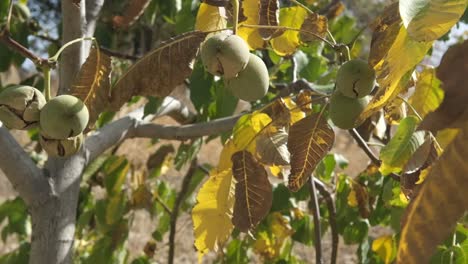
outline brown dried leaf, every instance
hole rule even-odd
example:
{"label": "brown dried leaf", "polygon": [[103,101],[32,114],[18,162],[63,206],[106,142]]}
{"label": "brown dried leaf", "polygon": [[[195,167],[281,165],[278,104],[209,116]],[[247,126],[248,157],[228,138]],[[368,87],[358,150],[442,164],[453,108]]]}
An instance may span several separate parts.
{"label": "brown dried leaf", "polygon": [[466,197],[466,190],[468,190],[468,163],[464,160],[468,155],[468,123],[465,119],[460,132],[455,139],[447,148],[437,162],[432,165],[431,169],[418,193],[406,210],[397,257],[396,264],[407,263],[428,263],[436,248],[440,244],[449,237],[457,222],[468,210],[468,205]]}
{"label": "brown dried leaf", "polygon": [[[279,22],[279,0],[260,0],[260,10],[259,25],[278,26]],[[279,31],[278,29],[272,29],[260,28],[259,33],[263,39],[267,40],[273,37],[276,37],[282,34],[283,31]]]}
{"label": "brown dried leaf", "polygon": [[310,90],[303,90],[297,95],[296,102],[296,103],[301,110],[307,114],[311,113],[312,109],[312,97],[314,94],[314,92]]}
{"label": "brown dried leaf", "polygon": [[323,112],[313,114],[295,123],[290,129],[288,144],[288,149],[291,154],[291,171],[290,171],[288,188],[292,191],[298,191],[307,181],[318,164],[331,149],[334,143],[335,135],[333,129],[329,126]]}
{"label": "brown dried leaf", "polygon": [[233,175],[237,181],[235,189],[235,201],[232,222],[241,232],[246,232],[256,227],[261,220],[268,214],[272,204],[272,187],[268,179],[267,173],[264,167],[260,164],[249,151],[240,151],[233,154],[232,159],[233,165],[232,169]]}
{"label": "brown dried leaf", "polygon": [[453,46],[445,53],[437,70],[437,77],[442,81],[442,87],[445,92],[444,98],[440,106],[433,112],[428,114],[424,119],[420,125],[420,129],[429,130],[433,132],[446,128],[455,128],[459,127],[458,121],[463,121],[463,118],[461,118],[468,108],[467,106],[468,98],[468,89],[459,89],[466,86],[466,77],[468,74],[468,50],[468,39],[462,43]]}
{"label": "brown dried leaf", "polygon": [[266,107],[262,112],[268,115],[273,121],[273,125],[279,127],[288,127],[291,120],[291,115],[289,110],[286,104],[282,98],[279,98]]}
{"label": "brown dried leaf", "polygon": [[165,42],[138,61],[128,69],[126,73],[117,81],[112,90],[112,99],[111,103],[114,110],[117,110],[134,95],[147,96],[164,97],[168,95],[179,85],[183,83],[185,79],[189,77],[192,72],[191,64],[197,54],[200,45],[206,36],[206,33],[198,31],[193,31],[178,36]]}
{"label": "brown dried leaf", "polygon": [[277,165],[289,165],[290,159],[290,154],[287,148],[288,134],[284,127],[279,129],[275,129],[274,131],[268,130],[265,132],[258,135],[256,142],[256,152],[259,159],[262,163],[272,166]]}
{"label": "brown dried leaf", "polygon": [[405,103],[399,98],[395,98],[389,103],[384,107],[384,115],[386,122],[390,124],[397,125],[399,124],[400,120],[404,119],[407,115],[407,110],[406,103]]}
{"label": "brown dried leaf", "polygon": [[127,6],[124,11],[122,16],[114,16],[112,20],[114,28],[127,28],[132,25],[135,21],[137,21],[139,17],[143,14],[145,10],[148,6],[151,1],[149,0],[130,0]]}
{"label": "brown dried leaf", "polygon": [[99,51],[99,48],[92,48],[88,57],[84,64],[82,66],[76,80],[72,86],[71,94],[81,99],[86,105],[90,114],[90,119],[88,125],[89,127],[93,126],[100,113],[107,109],[110,103],[110,82],[111,62],[111,58]]}
{"label": "brown dried leaf", "polygon": [[352,188],[354,191],[356,195],[356,199],[358,203],[358,207],[359,213],[362,218],[369,218],[371,211],[371,207],[369,198],[369,194],[367,188],[359,183],[354,181],[352,184]]}
{"label": "brown dried leaf", "polygon": [[[329,21],[337,17],[343,13],[345,9],[345,5],[340,1],[333,1],[333,5],[327,8],[325,15]],[[322,12],[319,13],[323,14]]]}
{"label": "brown dried leaf", "polygon": [[371,28],[373,32],[369,57],[369,64],[373,67],[380,61],[384,58],[386,54],[393,44],[397,36],[401,26],[401,19],[399,15],[399,8],[398,1],[388,6],[382,13],[382,15],[375,19],[371,24]]}
{"label": "brown dried leaf", "polygon": [[310,42],[318,39],[314,35],[310,34],[311,33],[313,33],[321,37],[325,37],[327,35],[328,25],[328,21],[327,17],[315,13],[311,14],[308,14],[307,18],[304,21],[300,29],[304,31],[311,32],[308,34],[301,32],[300,35],[302,41],[305,42]]}

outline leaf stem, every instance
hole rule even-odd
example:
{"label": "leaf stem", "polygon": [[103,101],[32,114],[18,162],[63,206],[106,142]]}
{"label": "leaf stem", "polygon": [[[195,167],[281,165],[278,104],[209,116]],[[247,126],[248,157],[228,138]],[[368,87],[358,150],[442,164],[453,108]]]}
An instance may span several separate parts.
{"label": "leaf stem", "polygon": [[44,82],[45,88],[44,86],[44,91],[46,102],[48,102],[51,98],[51,91],[50,93],[51,87],[51,76],[50,67],[46,66],[43,67]]}
{"label": "leaf stem", "polygon": [[233,34],[236,35],[237,33],[238,28],[239,8],[239,0],[231,0],[231,3],[233,7]]}
{"label": "leaf stem", "polygon": [[10,30],[10,26],[12,14],[13,4],[13,0],[10,0],[8,11],[7,19],[6,21],[6,25],[4,30],[7,32],[11,31]]}
{"label": "leaf stem", "polygon": [[83,38],[78,38],[70,41],[62,46],[57,52],[55,55],[49,58],[49,62],[57,62],[59,57],[64,50],[70,46],[76,43],[84,41],[94,41],[92,42],[96,43],[96,41],[94,37],[81,37]]}
{"label": "leaf stem", "polygon": [[284,30],[290,30],[300,32],[311,35],[322,41],[328,45],[332,48],[336,50],[336,45],[332,43],[326,39],[317,34],[313,32],[301,29],[294,28],[285,26],[279,26],[259,25],[254,25],[246,24],[242,24],[238,26],[240,27],[255,28],[275,29]]}

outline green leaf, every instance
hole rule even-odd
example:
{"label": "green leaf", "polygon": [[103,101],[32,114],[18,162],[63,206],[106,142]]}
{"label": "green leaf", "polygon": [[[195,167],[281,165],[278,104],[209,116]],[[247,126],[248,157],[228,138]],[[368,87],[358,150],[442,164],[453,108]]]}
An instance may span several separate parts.
{"label": "green leaf", "polygon": [[109,196],[120,193],[121,190],[126,178],[128,172],[130,168],[130,164],[125,157],[111,156],[106,162],[103,167],[103,171],[105,174],[104,181],[104,185],[106,189]]}
{"label": "green leaf", "polygon": [[418,122],[417,116],[408,116],[400,122],[400,123],[395,134],[387,145],[381,149],[380,158],[382,160],[382,164],[379,169],[382,174],[387,175],[391,173],[397,173],[401,171],[406,163],[419,146],[421,146],[424,142],[426,132],[420,131],[415,132]]}
{"label": "green leaf", "polygon": [[174,161],[175,166],[177,170],[179,170],[188,162],[192,160],[197,155],[200,150],[203,143],[203,139],[202,138],[198,138],[188,143],[181,143],[179,147],[176,155]]}
{"label": "green leaf", "polygon": [[210,91],[213,84],[213,76],[205,71],[204,67],[200,60],[197,60],[194,69],[190,78],[190,98],[193,104],[201,116],[202,115],[205,119],[208,117],[208,106],[214,101],[212,93]]}
{"label": "green leaf", "polygon": [[295,241],[302,243],[306,245],[311,245],[313,244],[313,240],[314,228],[312,220],[308,215],[304,215],[301,219],[296,219],[291,221],[291,225],[293,229],[296,232],[292,235],[292,239]]}
{"label": "green leaf", "polygon": [[158,98],[151,96],[149,96],[148,99],[149,100],[146,104],[144,108],[144,117],[145,117],[151,114],[156,114],[160,107],[163,101],[163,99],[162,98]]}
{"label": "green leaf", "polygon": [[229,116],[233,114],[237,106],[239,99],[231,94],[232,93],[221,84],[223,82],[218,81],[213,84],[213,96],[215,101],[209,105],[208,111],[210,119],[219,118]]}
{"label": "green leaf", "polygon": [[15,250],[0,257],[0,264],[25,264],[29,263],[30,242],[21,242],[19,247]]}
{"label": "green leaf", "polygon": [[111,226],[115,224],[116,223],[120,222],[126,210],[127,201],[126,197],[126,193],[122,192],[122,193],[112,196],[110,198],[107,204],[106,213],[106,221],[107,225]]}
{"label": "green leaf", "polygon": [[431,41],[436,40],[441,37],[450,30],[453,25],[458,21],[465,11],[468,3],[468,1],[464,0],[399,0],[399,11],[405,27],[406,27],[409,35],[414,39],[418,41]]}
{"label": "green leaf", "polygon": [[278,211],[286,211],[291,208],[292,208],[292,204],[290,200],[291,196],[291,192],[289,190],[285,185],[281,184],[278,184],[273,190],[273,201],[272,203],[271,212]]}
{"label": "green leaf", "polygon": [[436,70],[433,68],[425,68],[419,75],[416,84],[414,93],[409,100],[409,102],[417,111],[421,118],[424,118],[429,112],[433,112],[442,102],[444,96],[444,92],[441,88],[441,81],[437,78],[436,74]]}
{"label": "green leaf", "polygon": [[16,198],[14,199],[5,201],[0,207],[0,223],[7,219],[7,224],[3,228],[1,234],[2,240],[5,242],[7,238],[10,234],[18,234],[22,239],[28,235],[28,229],[29,222],[27,206],[21,198]]}

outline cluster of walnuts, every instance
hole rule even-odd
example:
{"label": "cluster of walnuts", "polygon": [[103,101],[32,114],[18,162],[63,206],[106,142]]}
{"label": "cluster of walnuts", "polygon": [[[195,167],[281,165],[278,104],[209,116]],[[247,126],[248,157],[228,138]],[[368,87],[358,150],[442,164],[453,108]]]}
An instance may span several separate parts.
{"label": "cluster of walnuts", "polygon": [[370,67],[367,61],[357,59],[356,59],[345,62],[338,71],[335,86],[335,90],[330,99],[330,107],[329,116],[333,123],[338,127],[344,129],[352,129],[359,125],[355,122],[369,102],[369,95],[372,91],[376,83],[376,78],[374,69]]}
{"label": "cluster of walnuts", "polygon": [[12,129],[27,130],[38,126],[40,131],[39,141],[44,150],[51,156],[58,157],[66,157],[75,154],[81,147],[83,140],[83,132],[87,125],[89,120],[89,113],[87,108],[81,100],[71,95],[63,95],[55,97],[47,102],[43,94],[37,89],[31,86],[19,85],[14,85],[5,89],[0,92],[0,120],[7,128]]}
{"label": "cluster of walnuts", "polygon": [[249,52],[249,47],[241,37],[227,33],[219,33],[207,39],[203,44],[201,48],[201,59],[204,66],[207,71],[216,76],[223,76],[224,80],[225,86],[232,94],[240,99],[247,101],[254,101],[262,98],[267,93],[269,85],[269,76],[267,67],[261,58]]}

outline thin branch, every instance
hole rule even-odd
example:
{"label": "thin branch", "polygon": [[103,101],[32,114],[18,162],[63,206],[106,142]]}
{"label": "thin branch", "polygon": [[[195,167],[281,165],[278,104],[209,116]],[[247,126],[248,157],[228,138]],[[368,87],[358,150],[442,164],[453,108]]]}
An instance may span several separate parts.
{"label": "thin branch", "polygon": [[13,0],[11,0],[9,4],[8,13],[7,17],[5,30],[9,32],[10,31],[10,27],[12,14],[13,4]]}
{"label": "thin branch", "polygon": [[315,249],[316,261],[315,263],[319,264],[323,264],[322,257],[322,250],[321,235],[320,214],[320,210],[318,202],[317,195],[314,178],[315,178],[313,174],[310,178],[309,185],[309,191],[311,196],[310,203],[313,215],[314,227],[314,243]]}
{"label": "thin branch", "polygon": [[100,48],[103,52],[104,53],[110,56],[117,57],[117,58],[126,59],[130,60],[135,61],[141,58],[138,56],[131,55],[127,54],[125,54],[115,51],[109,49],[101,46]]}
{"label": "thin branch", "polygon": [[[380,166],[381,162],[379,158],[375,155],[369,147],[366,142],[360,135],[355,128],[350,130],[348,130],[351,135],[356,141],[358,145],[366,154],[376,166]],[[396,174],[392,173],[388,175],[394,179],[394,180],[399,181],[400,181],[400,176]]]}
{"label": "thin branch", "polygon": [[164,203],[159,196],[155,196],[155,201],[161,205],[166,212],[167,213],[170,215],[172,215],[172,212],[170,208]]}
{"label": "thin branch", "polygon": [[332,264],[336,264],[337,260],[338,247],[339,243],[339,236],[337,228],[336,215],[336,210],[335,203],[330,191],[327,188],[326,184],[319,179],[314,177],[315,186],[316,188],[324,198],[326,202],[327,207],[329,214],[328,218],[331,231],[332,241],[332,247],[330,263]]}
{"label": "thin branch", "polygon": [[138,119],[130,115],[106,125],[86,140],[85,147],[88,153],[87,162],[89,163],[106,150],[116,144],[128,138],[156,138],[174,140],[185,140],[205,136],[214,135],[231,130],[241,115],[218,119],[207,122],[178,126],[171,126],[149,123]]}
{"label": "thin branch", "polygon": [[188,190],[191,180],[196,171],[198,166],[196,157],[191,163],[190,167],[183,179],[182,185],[181,189],[178,194],[172,211],[170,222],[169,246],[168,261],[169,264],[173,264],[174,260],[175,241],[176,227],[178,215],[180,208]]}
{"label": "thin branch", "polygon": [[7,30],[3,30],[0,34],[0,42],[4,44],[6,46],[11,50],[17,53],[18,53],[24,57],[29,59],[36,65],[40,67],[44,65],[47,65],[54,68],[55,64],[49,62],[48,59],[42,58],[35,54],[12,38]]}
{"label": "thin branch", "polygon": [[25,201],[28,205],[32,207],[44,201],[49,193],[50,189],[49,183],[43,174],[25,151],[16,141],[0,121],[0,146],[2,150],[0,153],[0,167],[19,194]]}

